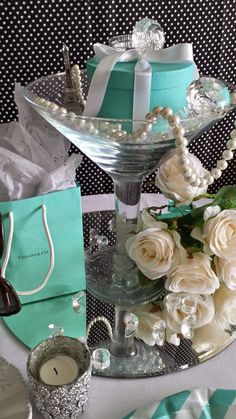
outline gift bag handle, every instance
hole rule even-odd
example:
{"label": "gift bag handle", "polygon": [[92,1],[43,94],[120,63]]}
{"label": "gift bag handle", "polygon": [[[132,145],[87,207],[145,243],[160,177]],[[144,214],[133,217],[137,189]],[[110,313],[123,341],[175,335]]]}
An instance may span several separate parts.
{"label": "gift bag handle", "polygon": [[[44,203],[41,208],[42,208],[42,215],[43,223],[48,242],[50,251],[50,265],[47,273],[46,276],[42,282],[38,287],[28,291],[17,291],[15,292],[19,295],[30,295],[35,293],[38,292],[44,288],[48,281],[52,273],[54,266],[55,259],[54,252],[54,248],[53,243],[49,229],[47,221],[47,217],[46,206]],[[9,212],[9,232],[6,250],[5,258],[2,265],[2,276],[5,277],[5,273],[8,263],[10,255],[13,235],[14,229],[14,219],[13,212]]]}

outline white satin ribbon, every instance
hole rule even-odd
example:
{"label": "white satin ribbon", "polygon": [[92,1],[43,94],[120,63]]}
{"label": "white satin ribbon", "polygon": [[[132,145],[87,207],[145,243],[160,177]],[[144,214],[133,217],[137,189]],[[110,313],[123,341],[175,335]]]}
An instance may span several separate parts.
{"label": "white satin ribbon", "polygon": [[[112,70],[117,62],[128,62],[137,60],[135,67],[134,95],[133,102],[133,119],[138,120],[143,119],[149,110],[151,89],[152,71],[150,63],[154,62],[163,63],[176,63],[193,62],[193,54],[192,45],[188,43],[179,44],[157,51],[151,51],[140,57],[138,51],[133,49],[121,52],[112,47],[98,43],[94,45],[95,55],[99,62],[92,78],[87,98],[84,115],[89,116],[97,116],[102,105]],[[193,76],[193,80],[199,77],[196,65]]]}

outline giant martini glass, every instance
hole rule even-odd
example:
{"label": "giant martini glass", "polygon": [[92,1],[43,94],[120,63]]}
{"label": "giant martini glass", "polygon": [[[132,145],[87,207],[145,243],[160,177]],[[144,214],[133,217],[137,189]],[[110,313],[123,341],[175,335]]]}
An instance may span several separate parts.
{"label": "giant martini glass", "polygon": [[[64,73],[41,78],[29,84],[25,89],[25,97],[36,110],[49,122],[101,168],[110,175],[114,183],[115,204],[116,246],[112,246],[102,249],[87,257],[86,264],[87,288],[92,295],[105,302],[115,305],[115,320],[112,341],[103,342],[100,346],[108,348],[111,354],[110,368],[96,372],[107,376],[132,377],[153,375],[163,373],[158,352],[155,348],[149,347],[134,339],[132,335],[127,335],[127,326],[124,322],[125,313],[132,312],[132,305],[150,302],[162,295],[164,287],[164,278],[160,280],[144,282],[137,269],[136,265],[129,257],[126,252],[125,243],[129,233],[136,230],[140,204],[141,188],[144,177],[156,169],[166,153],[174,147],[174,140],[172,132],[164,121],[157,120],[142,137],[130,135],[148,121],[118,120],[88,117],[77,115],[62,109],[65,85]],[[208,129],[218,120],[224,117],[234,107],[229,105],[206,112],[195,113],[190,103],[188,107],[179,113],[181,120],[181,124],[185,129],[187,139],[190,141],[199,137],[201,133]],[[42,103],[38,98],[44,98],[47,102]],[[84,75],[84,86],[86,84]]]}

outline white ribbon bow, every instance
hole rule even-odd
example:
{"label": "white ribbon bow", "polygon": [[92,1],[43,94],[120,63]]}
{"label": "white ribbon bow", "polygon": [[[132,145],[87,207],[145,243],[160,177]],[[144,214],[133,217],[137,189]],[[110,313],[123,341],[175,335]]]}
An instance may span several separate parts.
{"label": "white ribbon bow", "polygon": [[[96,116],[99,112],[103,102],[109,80],[111,72],[117,62],[127,62],[137,60],[135,67],[134,94],[133,101],[133,120],[142,120],[149,111],[151,89],[152,71],[150,63],[154,62],[163,63],[174,63],[193,62],[193,53],[192,44],[184,43],[171,46],[171,47],[155,51],[155,50],[148,52],[141,57],[137,50],[133,49],[121,52],[112,47],[102,44],[96,43],[94,47],[96,57],[99,61],[91,82],[84,111],[84,115],[89,116]],[[196,65],[195,68],[195,74],[193,74],[193,80],[199,77]]]}

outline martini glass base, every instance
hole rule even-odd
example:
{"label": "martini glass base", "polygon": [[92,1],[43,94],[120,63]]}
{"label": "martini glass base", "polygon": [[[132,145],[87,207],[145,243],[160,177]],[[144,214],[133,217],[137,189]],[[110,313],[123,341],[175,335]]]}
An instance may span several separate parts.
{"label": "martini glass base", "polygon": [[94,297],[107,303],[115,305],[129,306],[141,304],[153,301],[155,299],[161,298],[165,294],[164,282],[164,278],[153,281],[143,277],[136,271],[137,280],[134,286],[131,287],[125,286],[121,283],[117,283],[114,279],[114,271],[113,260],[116,250],[116,246],[112,246],[96,252],[96,253],[86,256],[86,267],[87,289]]}
{"label": "martini glass base", "polygon": [[[135,346],[136,352],[134,355],[127,357],[118,357],[110,354],[110,363],[109,367],[103,370],[93,368],[93,374],[95,375],[107,377],[126,378],[135,378],[148,377],[160,375],[164,374],[166,372],[164,363],[162,362],[162,358],[157,348],[155,347],[146,345],[143,341],[135,339]],[[103,348],[110,350],[111,341],[108,340],[100,342],[96,347],[90,348],[92,353],[94,349]]]}

